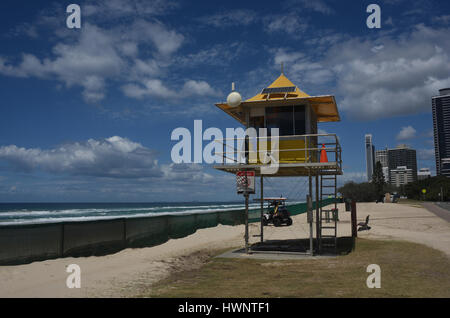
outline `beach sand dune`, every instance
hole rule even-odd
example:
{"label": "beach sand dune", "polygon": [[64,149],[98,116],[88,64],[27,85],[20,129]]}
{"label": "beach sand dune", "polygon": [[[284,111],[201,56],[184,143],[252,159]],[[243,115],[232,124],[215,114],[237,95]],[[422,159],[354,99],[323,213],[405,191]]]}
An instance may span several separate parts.
{"label": "beach sand dune", "polygon": [[[177,271],[196,268],[205,263],[214,250],[243,246],[244,226],[219,226],[212,228],[199,230],[192,235],[181,239],[171,240],[161,245],[149,248],[127,249],[111,255],[96,257],[67,258],[37,262],[23,265],[0,267],[0,297],[130,297],[150,288],[152,284]],[[450,226],[448,222],[438,217],[422,207],[402,204],[391,204],[357,203],[358,221],[363,221],[369,214],[371,230],[358,232],[359,237],[373,239],[388,239],[405,240],[423,244],[442,251],[450,257]],[[309,227],[306,221],[306,214],[294,216],[294,224],[290,227],[275,228],[271,226],[264,228],[264,240],[305,238],[309,237]],[[70,264],[78,264],[81,269],[81,289],[69,289],[66,285],[67,274],[66,267]],[[344,205],[339,204],[339,236],[351,236],[350,213],[344,211]],[[257,242],[260,238],[252,236],[259,233],[259,223],[250,224],[250,242]]]}

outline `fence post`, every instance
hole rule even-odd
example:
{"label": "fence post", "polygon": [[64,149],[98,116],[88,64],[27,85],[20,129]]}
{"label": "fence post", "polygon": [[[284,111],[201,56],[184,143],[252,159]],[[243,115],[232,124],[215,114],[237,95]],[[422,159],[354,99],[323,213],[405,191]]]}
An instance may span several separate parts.
{"label": "fence post", "polygon": [[126,229],[127,225],[127,219],[125,218],[123,218],[123,247],[126,248],[127,244],[127,233]]}
{"label": "fence post", "polygon": [[225,142],[226,142],[224,138],[223,140],[223,146],[222,161],[222,165],[225,165],[225,156],[226,158],[225,154],[225,150],[226,150],[225,146]]}
{"label": "fence post", "polygon": [[246,191],[244,195],[245,197],[245,250],[246,254],[249,254],[249,233],[248,214],[249,196],[249,195]]}
{"label": "fence post", "polygon": [[320,249],[321,236],[320,225],[320,209],[319,204],[320,200],[319,195],[319,173],[320,172],[316,171],[315,182],[315,197],[316,221],[316,244],[317,242],[316,248],[319,254],[321,252]]}
{"label": "fence post", "polygon": [[354,200],[352,200],[351,205],[351,217],[352,233],[352,237],[355,238],[357,237],[357,218],[356,201]]}
{"label": "fence post", "polygon": [[260,178],[260,196],[261,204],[260,202],[261,214],[261,218],[260,223],[261,221],[260,227],[261,225],[260,232],[260,240],[262,244],[264,240],[263,237],[264,228],[263,230],[264,224],[263,225],[264,211],[264,199],[263,192],[264,194],[263,185],[263,176],[261,173]]}
{"label": "fence post", "polygon": [[60,256],[61,258],[64,257],[64,243],[65,237],[64,233],[65,229],[64,223],[61,223],[61,227],[60,240]]}

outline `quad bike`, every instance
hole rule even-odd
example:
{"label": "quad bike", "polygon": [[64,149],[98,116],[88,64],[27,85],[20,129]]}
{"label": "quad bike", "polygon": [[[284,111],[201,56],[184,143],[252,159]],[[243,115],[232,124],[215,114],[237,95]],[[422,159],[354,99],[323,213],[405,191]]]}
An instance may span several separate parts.
{"label": "quad bike", "polygon": [[292,225],[292,220],[290,214],[285,205],[285,200],[287,200],[283,198],[273,199],[265,199],[268,203],[269,207],[268,208],[268,213],[263,215],[263,225],[266,226],[272,223],[276,228],[284,224],[288,226]]}

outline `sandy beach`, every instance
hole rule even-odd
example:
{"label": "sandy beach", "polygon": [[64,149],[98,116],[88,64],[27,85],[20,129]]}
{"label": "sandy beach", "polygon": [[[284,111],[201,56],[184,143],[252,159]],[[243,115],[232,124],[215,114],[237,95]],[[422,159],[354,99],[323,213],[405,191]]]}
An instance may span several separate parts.
{"label": "sandy beach", "polygon": [[[208,258],[211,251],[243,246],[244,226],[220,226],[213,228],[203,229],[185,238],[172,240],[155,247],[135,249],[127,249],[111,255],[96,257],[67,258],[36,262],[30,264],[0,267],[0,297],[131,297],[137,295],[141,289],[147,289],[154,283],[177,271],[200,267]],[[450,257],[450,226],[448,222],[418,205],[357,203],[358,221],[364,221],[369,214],[371,230],[358,233],[359,237],[373,239],[386,239],[405,240],[426,245],[441,251]],[[290,227],[275,228],[270,226],[265,228],[264,236],[265,240],[305,238],[309,236],[309,228],[306,222],[306,214],[294,216],[294,224]],[[81,289],[70,289],[66,287],[66,280],[69,274],[65,270],[69,264],[78,264],[81,269]],[[339,236],[351,236],[350,213],[344,211],[344,204],[339,204]],[[251,236],[259,233],[259,223],[250,224],[250,242],[256,242],[259,238]]]}

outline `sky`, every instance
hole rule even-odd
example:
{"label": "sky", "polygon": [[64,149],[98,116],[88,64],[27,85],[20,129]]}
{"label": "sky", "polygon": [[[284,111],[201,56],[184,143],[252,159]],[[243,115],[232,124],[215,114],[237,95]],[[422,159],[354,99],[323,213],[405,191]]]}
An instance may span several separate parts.
{"label": "sky", "polygon": [[[234,1],[145,1],[141,0],[59,1],[7,1],[0,2],[0,202],[81,202],[220,201],[237,200],[234,176],[215,170],[208,164],[173,164],[170,153],[176,141],[171,140],[171,132],[180,126],[193,130],[194,120],[203,120],[203,127],[236,128],[239,124],[216,107],[215,103],[225,101],[233,81],[244,99],[254,96],[280,75],[280,63],[284,63],[284,74],[298,87],[310,95],[335,95],[341,118],[340,122],[319,124],[319,131],[338,134],[342,148],[344,174],[338,182],[365,181],[364,134],[371,133],[377,149],[405,143],[417,150],[418,168],[427,167],[435,172],[431,99],[441,88],[450,87],[450,3],[446,1],[419,0],[414,2],[403,0],[340,1],[336,0]],[[73,2],[81,7],[81,28],[68,29],[66,7]],[[381,10],[381,28],[367,28],[367,5],[377,3]],[[271,181],[273,193],[289,188],[301,189],[305,184],[301,178]]]}

